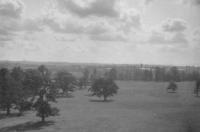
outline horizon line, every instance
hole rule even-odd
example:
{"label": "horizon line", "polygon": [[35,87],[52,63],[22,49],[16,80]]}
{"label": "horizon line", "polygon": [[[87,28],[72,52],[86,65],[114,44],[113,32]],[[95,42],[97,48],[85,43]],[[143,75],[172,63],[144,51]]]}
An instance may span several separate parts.
{"label": "horizon line", "polygon": [[186,66],[191,67],[200,67],[200,65],[182,65],[166,64],[157,64],[147,63],[149,64],[145,63],[114,63],[98,62],[78,62],[62,61],[41,61],[25,60],[0,60],[0,62],[27,62],[32,63],[30,62],[35,63],[61,63],[76,64],[91,64],[96,65],[94,64],[103,65],[144,65],[159,66],[171,66],[184,67],[188,67]]}

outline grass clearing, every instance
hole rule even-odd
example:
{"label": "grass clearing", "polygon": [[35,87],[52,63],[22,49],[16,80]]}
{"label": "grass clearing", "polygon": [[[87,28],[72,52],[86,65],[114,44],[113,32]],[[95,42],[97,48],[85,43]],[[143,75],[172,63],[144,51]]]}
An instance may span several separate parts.
{"label": "grass clearing", "polygon": [[43,124],[37,123],[40,119],[32,112],[27,112],[24,116],[20,117],[12,116],[14,117],[2,118],[0,120],[0,132],[13,132],[20,131],[43,132],[200,132],[200,98],[195,97],[193,94],[194,82],[184,82],[178,83],[178,89],[177,93],[167,93],[166,88],[169,83],[144,82],[122,81],[117,81],[117,84],[120,88],[116,96],[112,97],[110,101],[106,102],[99,101],[99,98],[88,96],[87,90],[82,90],[74,92],[74,98],[59,98],[57,104],[55,104],[60,110],[60,116],[58,116],[47,118],[47,123]]}

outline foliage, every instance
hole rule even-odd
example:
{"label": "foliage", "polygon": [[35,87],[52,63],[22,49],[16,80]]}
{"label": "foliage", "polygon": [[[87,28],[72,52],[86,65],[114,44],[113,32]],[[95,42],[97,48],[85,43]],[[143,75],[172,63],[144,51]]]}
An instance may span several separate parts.
{"label": "foliage", "polygon": [[88,86],[89,76],[89,71],[86,67],[83,72],[83,76],[81,80],[83,82],[81,82],[86,89],[87,84]]}
{"label": "foliage", "polygon": [[90,79],[92,82],[96,80],[97,78],[97,70],[98,69],[94,68],[92,73]]}
{"label": "foliage", "polygon": [[37,116],[41,117],[41,121],[44,122],[46,117],[50,116],[54,116],[58,114],[58,109],[56,108],[52,108],[49,102],[51,101],[55,102],[55,94],[53,94],[54,87],[52,86],[52,82],[50,78],[50,73],[48,69],[44,66],[39,66],[38,69],[40,77],[41,80],[38,82],[41,82],[41,86],[38,91],[37,93],[37,97],[38,97],[35,103],[34,102],[34,106],[37,112]]}
{"label": "foliage", "polygon": [[169,87],[168,85],[167,90],[172,90],[173,92],[177,90],[177,84],[173,81],[172,80],[169,84]]}
{"label": "foliage", "polygon": [[194,94],[196,94],[196,96],[199,96],[200,88],[200,79],[197,79],[196,81],[196,85],[194,90]]}
{"label": "foliage", "polygon": [[115,94],[117,94],[118,89],[119,89],[118,87],[112,79],[109,79],[102,78],[95,80],[95,81],[92,86],[89,90],[89,91],[92,92],[93,97],[94,96],[101,97],[103,96],[105,102],[107,99],[107,97],[112,96]]}
{"label": "foliage", "polygon": [[29,110],[31,105],[30,102],[27,101],[28,97],[23,85],[23,83],[25,75],[23,70],[19,67],[14,67],[11,72],[11,76],[14,80],[15,82],[15,86],[11,87],[14,89],[15,89],[15,103],[16,107],[19,111],[19,115],[22,115],[25,110]]}
{"label": "foliage", "polygon": [[57,87],[62,89],[64,93],[68,93],[70,90],[71,92],[74,91],[74,85],[76,84],[76,80],[74,76],[70,73],[63,71],[59,71],[61,72],[58,72],[55,78],[55,82]]}
{"label": "foliage", "polygon": [[111,80],[116,80],[117,76],[117,72],[115,68],[112,68],[108,73],[108,78],[113,79]]}
{"label": "foliage", "polygon": [[41,121],[44,122],[46,117],[58,115],[59,110],[56,108],[51,107],[50,102],[49,104],[50,99],[51,99],[53,98],[48,98],[48,93],[46,89],[45,88],[41,90],[39,94],[39,97],[35,103],[34,106],[37,112],[36,116],[37,116],[41,117]]}
{"label": "foliage", "polygon": [[29,69],[25,71],[25,78],[23,83],[24,87],[24,89],[26,93],[28,96],[32,96],[32,97],[36,96],[43,83],[42,82],[42,77],[40,75],[39,71],[35,69]]}
{"label": "foliage", "polygon": [[2,109],[7,111],[7,114],[10,114],[10,110],[11,108],[15,108],[19,110],[20,115],[26,110],[30,110],[33,105],[36,110],[37,112],[37,116],[40,116],[43,122],[45,120],[45,116],[46,117],[54,115],[59,112],[57,108],[52,108],[49,102],[51,101],[56,102],[55,97],[55,83],[53,83],[51,78],[50,77],[50,73],[48,69],[44,66],[43,65],[38,67],[38,69],[29,69],[24,72],[20,67],[14,67],[11,71],[11,72],[6,68],[4,68],[0,69],[0,105]]}
{"label": "foliage", "polygon": [[11,114],[10,113],[10,109],[12,106],[16,101],[17,97],[15,93],[17,92],[17,91],[16,87],[18,86],[15,80],[11,77],[10,73],[7,68],[2,68],[0,71],[0,105],[2,109],[7,111],[7,115]]}
{"label": "foliage", "polygon": [[170,69],[170,73],[171,77],[170,75],[171,80],[176,81],[180,81],[180,77],[179,72],[177,68],[178,67],[173,66],[175,67],[171,67]]}

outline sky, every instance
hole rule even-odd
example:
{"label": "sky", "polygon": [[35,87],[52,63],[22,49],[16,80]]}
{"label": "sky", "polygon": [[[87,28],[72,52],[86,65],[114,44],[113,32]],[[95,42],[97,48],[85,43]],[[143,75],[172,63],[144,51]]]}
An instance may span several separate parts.
{"label": "sky", "polygon": [[0,60],[21,61],[39,61],[74,62],[101,63],[128,64],[150,64],[173,65],[200,65],[200,0],[0,0]]}

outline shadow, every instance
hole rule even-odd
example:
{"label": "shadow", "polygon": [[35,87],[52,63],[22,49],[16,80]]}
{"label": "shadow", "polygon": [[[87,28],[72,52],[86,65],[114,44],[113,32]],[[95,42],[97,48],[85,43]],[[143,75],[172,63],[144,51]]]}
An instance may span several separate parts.
{"label": "shadow", "polygon": [[94,95],[90,94],[85,94],[84,96],[92,97]]}
{"label": "shadow", "polygon": [[57,95],[56,98],[74,98],[74,95],[70,94],[60,94],[62,95]]}
{"label": "shadow", "polygon": [[196,98],[200,98],[200,96],[199,95],[195,95]]}
{"label": "shadow", "polygon": [[107,103],[115,101],[111,99],[105,101],[103,100],[93,99],[89,99],[90,102],[98,102]]}
{"label": "shadow", "polygon": [[23,114],[21,115],[18,113],[12,113],[9,115],[8,115],[5,113],[0,113],[0,119],[12,118],[17,117],[23,116]]}
{"label": "shadow", "polygon": [[184,131],[189,132],[199,132],[199,130],[197,130],[198,126],[194,126],[196,125],[190,122],[188,122],[185,124],[186,128],[185,127],[186,130]]}
{"label": "shadow", "polygon": [[38,130],[44,128],[42,127],[46,127],[54,124],[54,122],[52,121],[48,121],[44,122],[27,122],[22,124],[14,125],[16,126],[11,126],[0,128],[0,132],[10,132],[14,131],[18,132],[19,130],[19,132],[23,131],[34,130]]}
{"label": "shadow", "polygon": [[169,93],[177,93],[177,90],[169,89],[165,90]]}
{"label": "shadow", "polygon": [[169,93],[178,93],[175,91],[166,91]]}

